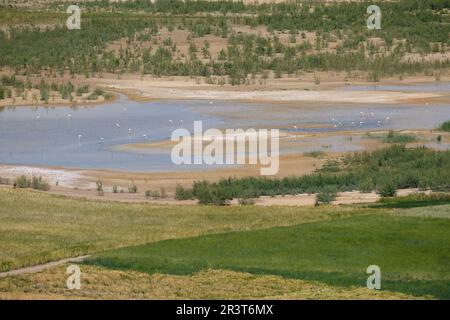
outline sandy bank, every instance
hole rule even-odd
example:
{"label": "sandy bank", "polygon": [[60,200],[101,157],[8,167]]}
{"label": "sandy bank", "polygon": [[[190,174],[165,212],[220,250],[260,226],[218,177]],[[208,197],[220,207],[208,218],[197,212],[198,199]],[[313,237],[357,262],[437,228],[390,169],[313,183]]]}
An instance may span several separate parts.
{"label": "sandy bank", "polygon": [[[211,100],[255,102],[278,103],[301,102],[344,103],[372,103],[376,104],[417,103],[450,101],[450,92],[416,92],[355,90],[349,91],[342,90],[343,87],[351,83],[332,79],[319,85],[315,85],[309,81],[294,79],[273,79],[265,85],[249,85],[233,86],[227,85],[223,86],[208,84],[196,83],[194,79],[182,77],[160,78],[127,76],[122,79],[113,79],[109,78],[95,79],[96,83],[108,89],[124,93],[134,100]],[[414,84],[415,82],[384,81],[375,85],[397,85]],[[352,85],[369,84],[366,82],[351,82]],[[416,78],[418,82],[424,80],[423,78]]]}

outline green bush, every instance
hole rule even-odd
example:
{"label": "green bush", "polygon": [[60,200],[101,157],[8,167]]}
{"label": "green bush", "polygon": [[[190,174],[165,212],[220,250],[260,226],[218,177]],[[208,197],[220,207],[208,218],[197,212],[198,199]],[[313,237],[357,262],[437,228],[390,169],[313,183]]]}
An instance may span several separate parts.
{"label": "green bush", "polygon": [[154,191],[149,190],[145,191],[145,196],[148,200],[150,198],[157,199],[161,198],[161,193],[158,191]]}
{"label": "green bush", "polygon": [[334,186],[325,186],[316,196],[316,205],[329,204],[335,200],[337,196],[338,191],[336,187]]}
{"label": "green bush", "polygon": [[450,132],[450,121],[447,121],[443,123],[439,126],[439,130],[441,131]]}
{"label": "green bush", "polygon": [[373,191],[374,189],[374,184],[372,179],[370,178],[368,178],[364,180],[359,184],[359,191],[363,192],[364,193],[369,193]]}
{"label": "green bush", "polygon": [[79,96],[83,96],[81,95],[89,92],[89,85],[85,85],[83,86],[79,86],[76,90],[76,95]]}
{"label": "green bush", "polygon": [[15,183],[15,187],[20,188],[28,188],[32,185],[31,184],[30,180],[26,178],[27,177],[23,175],[18,177],[17,176]]}
{"label": "green bush", "polygon": [[213,199],[212,190],[207,182],[203,181],[201,182],[194,182],[193,191],[194,196],[198,199],[200,204],[209,204],[213,203]]}
{"label": "green bush", "polygon": [[381,197],[394,197],[396,196],[397,188],[396,184],[392,181],[385,181],[379,186],[378,191]]}
{"label": "green bush", "polygon": [[211,204],[223,206],[224,205],[228,205],[233,198],[230,190],[225,187],[221,186],[220,187],[210,188],[209,182],[204,181],[199,182],[194,182],[193,193],[195,197],[199,200],[199,204]]}
{"label": "green bush", "polygon": [[417,141],[417,139],[415,136],[402,134],[396,132],[392,130],[390,130],[388,134],[383,138],[383,142],[388,143],[409,143]]}
{"label": "green bush", "polygon": [[175,198],[177,200],[190,200],[194,198],[193,191],[192,189],[183,188],[183,187],[179,185],[176,187]]}
{"label": "green bush", "polygon": [[30,180],[26,176],[22,175],[22,176],[16,178],[15,182],[14,184],[15,188],[31,188],[36,190],[47,191],[50,189],[50,185],[46,182],[42,180],[42,177],[37,177],[33,176]]}
{"label": "green bush", "polygon": [[320,150],[316,150],[318,151],[305,152],[304,155],[305,156],[310,157],[319,158],[325,155],[325,152]]}
{"label": "green bush", "polygon": [[[318,193],[328,186],[334,186],[339,192],[359,190],[367,192],[380,190],[387,180],[393,182],[397,189],[416,188],[439,190],[443,191],[450,188],[450,151],[436,151],[422,147],[414,148],[407,148],[403,145],[393,145],[389,147],[371,152],[363,152],[351,153],[339,161],[328,162],[324,167],[308,175],[286,177],[282,179],[263,177],[230,178],[211,183],[203,181],[194,183],[193,188],[195,199],[199,194],[206,203],[214,202],[214,190],[226,190],[226,198],[256,198],[262,196],[308,193]],[[218,191],[221,195],[225,191]]]}

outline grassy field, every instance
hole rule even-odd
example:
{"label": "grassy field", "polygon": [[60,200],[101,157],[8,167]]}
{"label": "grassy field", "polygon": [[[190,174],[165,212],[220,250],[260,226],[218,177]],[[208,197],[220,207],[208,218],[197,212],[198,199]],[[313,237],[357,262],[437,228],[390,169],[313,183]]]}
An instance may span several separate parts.
{"label": "grassy field", "polygon": [[0,272],[54,260],[97,252],[107,249],[136,244],[143,244],[167,239],[197,236],[203,234],[267,228],[275,226],[286,226],[295,224],[339,218],[356,214],[364,214],[371,211],[366,209],[342,208],[338,210],[332,207],[318,209],[285,207],[276,209],[276,215],[273,208],[247,207],[216,208],[196,206],[162,206],[78,200],[26,190],[14,190],[0,187]]}
{"label": "grassy field", "polygon": [[[26,274],[0,279],[0,299],[71,298],[192,299],[238,298],[311,299],[376,299],[449,298],[450,207],[442,196],[435,199],[413,197],[410,205],[405,206],[406,200],[390,201],[373,208],[363,206],[289,207],[264,207],[163,206],[102,202],[66,198],[35,191],[0,188],[0,263],[2,271],[88,253],[97,253],[87,264],[81,265],[83,290],[71,291],[65,287],[65,266],[56,267],[34,274]],[[365,289],[366,269],[371,263],[381,266],[383,290],[379,293]]]}
{"label": "grassy field", "polygon": [[382,271],[382,281],[384,289],[415,295],[432,295],[437,298],[450,299],[450,219],[394,217],[382,213],[368,216],[287,227],[195,237],[189,239],[164,241],[153,244],[118,249],[97,255],[86,262],[99,266],[144,272],[183,275],[198,272],[209,268],[230,270],[260,274],[278,275],[288,278],[311,280],[338,286],[365,286],[367,276],[365,272],[367,267],[372,264],[379,265]]}

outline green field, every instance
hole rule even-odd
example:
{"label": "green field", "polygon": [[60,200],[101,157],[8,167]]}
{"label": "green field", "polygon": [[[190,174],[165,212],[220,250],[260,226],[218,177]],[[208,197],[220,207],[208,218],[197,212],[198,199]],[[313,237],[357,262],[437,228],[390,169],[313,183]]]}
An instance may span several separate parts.
{"label": "green field", "polygon": [[365,272],[367,267],[372,264],[379,265],[382,271],[382,289],[416,295],[432,295],[438,298],[450,299],[450,219],[395,217],[384,214],[375,214],[369,216],[359,217],[287,227],[245,232],[236,232],[203,236],[180,240],[169,240],[147,245],[122,248],[97,255],[87,262],[98,266],[152,273],[175,274],[189,274],[210,268],[262,274],[278,275],[289,278],[313,280],[340,286],[365,286],[367,276]]}
{"label": "green field", "polygon": [[16,268],[38,264],[58,259],[77,256],[123,246],[148,243],[168,239],[191,237],[203,234],[267,228],[275,226],[285,226],[308,222],[340,218],[350,215],[367,213],[368,209],[348,208],[337,210],[331,207],[318,209],[285,207],[277,209],[277,213],[273,214],[273,208],[247,207],[216,208],[197,206],[165,206],[91,201],[80,199],[74,199],[26,190],[14,190],[0,187],[0,271],[7,271]]}
{"label": "green field", "polygon": [[[54,268],[40,273],[0,279],[0,297],[37,298],[53,297],[62,298],[113,298],[117,297],[204,298],[282,297],[287,296],[299,298],[377,298],[377,293],[371,293],[365,288],[366,268],[374,263],[382,269],[382,298],[397,298],[426,297],[450,299],[450,207],[447,195],[413,196],[401,199],[391,199],[379,204],[368,206],[274,207],[243,206],[235,207],[195,206],[163,206],[93,201],[50,195],[43,192],[0,188],[0,270],[4,271],[84,254],[95,254],[83,267],[87,290],[75,293],[65,290],[65,268]],[[241,295],[233,292],[254,282],[259,289],[243,291]],[[222,288],[217,282],[230,279],[229,287]],[[199,284],[191,291],[182,288]],[[140,291],[132,290],[132,286],[138,286]]]}

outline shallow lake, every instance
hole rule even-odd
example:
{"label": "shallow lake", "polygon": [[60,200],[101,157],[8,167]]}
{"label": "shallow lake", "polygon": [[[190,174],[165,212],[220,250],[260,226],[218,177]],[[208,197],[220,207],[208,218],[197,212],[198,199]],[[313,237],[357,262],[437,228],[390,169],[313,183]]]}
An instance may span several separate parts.
{"label": "shallow lake", "polygon": [[[118,101],[93,107],[9,107],[0,109],[0,163],[24,165],[61,167],[85,169],[107,169],[129,171],[170,171],[188,169],[202,169],[202,166],[176,166],[172,164],[169,150],[154,150],[143,152],[117,151],[117,146],[133,143],[165,140],[169,139],[174,129],[183,127],[192,131],[194,120],[203,120],[203,130],[210,128],[281,128],[287,131],[307,132],[336,131],[336,136],[316,141],[318,145],[327,144],[330,151],[353,151],[361,148],[349,142],[338,132],[343,130],[398,129],[434,128],[443,121],[450,119],[450,105],[353,105],[309,107],[303,103],[297,107],[249,104],[233,102],[185,101],[144,102],[132,102],[122,96]],[[314,151],[317,147],[297,147],[281,153]]]}

